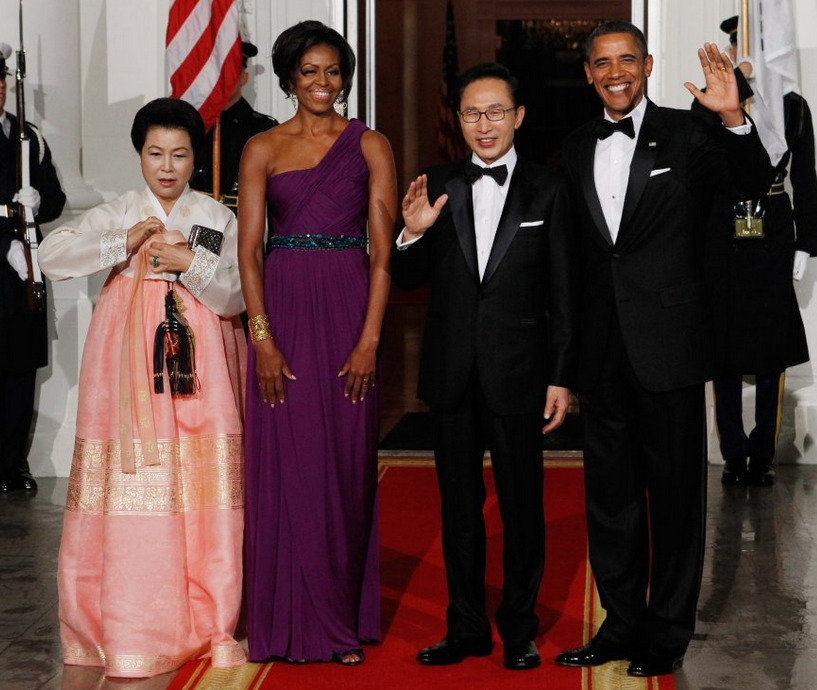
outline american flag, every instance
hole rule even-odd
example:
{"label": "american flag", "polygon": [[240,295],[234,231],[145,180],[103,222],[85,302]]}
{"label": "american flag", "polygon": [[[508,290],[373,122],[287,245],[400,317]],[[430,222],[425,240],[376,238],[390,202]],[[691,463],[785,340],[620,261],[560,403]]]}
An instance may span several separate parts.
{"label": "american flag", "polygon": [[438,119],[436,136],[439,153],[445,161],[456,160],[463,157],[467,151],[450,99],[458,72],[458,59],[456,35],[452,2],[448,0],[446,14],[446,35],[443,53],[443,65],[438,104]]}
{"label": "american flag", "polygon": [[241,41],[239,29],[239,13],[238,0],[173,0],[170,8],[166,39],[166,55],[173,97],[185,100],[195,106],[203,117],[206,131],[210,129],[222,111],[241,73]]}

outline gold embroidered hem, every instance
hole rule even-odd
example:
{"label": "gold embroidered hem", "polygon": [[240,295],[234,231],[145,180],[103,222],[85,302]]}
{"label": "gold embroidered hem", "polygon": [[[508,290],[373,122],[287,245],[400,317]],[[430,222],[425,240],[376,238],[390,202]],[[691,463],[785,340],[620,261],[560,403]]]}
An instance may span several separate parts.
{"label": "gold embroidered hem", "polygon": [[[66,665],[105,667],[105,676],[116,677],[132,677],[137,678],[154,676],[170,672],[179,668],[192,657],[182,656],[152,655],[112,655],[108,658],[100,648],[88,648],[78,644],[72,644],[65,647],[63,653],[63,660]],[[206,650],[205,650],[191,658],[196,658],[204,654]]]}
{"label": "gold embroidered hem", "polygon": [[227,645],[213,645],[211,652],[212,666],[219,668],[230,668],[245,663],[247,659],[244,651],[238,643],[234,643]]}
{"label": "gold embroidered hem", "polygon": [[243,443],[241,435],[217,435],[158,441],[159,465],[145,466],[141,442],[134,441],[136,474],[124,474],[121,468],[121,445],[118,440],[100,441],[76,438],[65,510],[94,514],[120,514],[173,515],[192,510],[221,509],[241,509],[243,505]]}

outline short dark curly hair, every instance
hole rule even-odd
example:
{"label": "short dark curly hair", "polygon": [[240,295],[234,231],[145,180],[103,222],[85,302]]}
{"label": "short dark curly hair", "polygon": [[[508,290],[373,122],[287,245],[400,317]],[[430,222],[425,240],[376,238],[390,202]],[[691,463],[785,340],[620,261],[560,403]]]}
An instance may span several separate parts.
{"label": "short dark curly hair", "polygon": [[282,32],[275,41],[272,50],[273,69],[279,80],[280,87],[288,97],[291,93],[295,74],[300,65],[300,61],[305,52],[316,46],[325,45],[335,49],[339,56],[339,64],[343,86],[343,100],[347,100],[351,91],[356,63],[356,59],[352,48],[340,33],[318,21],[308,20],[297,23]]}
{"label": "short dark curly hair", "polygon": [[595,39],[601,36],[618,33],[627,33],[633,36],[639,48],[642,52],[642,57],[646,58],[649,54],[646,38],[641,30],[629,21],[623,20],[610,20],[601,23],[594,29],[585,42],[584,51],[585,62],[589,63],[590,57]]}
{"label": "short dark curly hair", "polygon": [[136,113],[131,130],[131,141],[137,152],[141,153],[144,146],[148,130],[152,127],[184,130],[189,134],[194,155],[201,150],[205,139],[205,131],[203,121],[199,113],[194,106],[183,100],[175,98],[164,97],[153,100],[146,104]]}

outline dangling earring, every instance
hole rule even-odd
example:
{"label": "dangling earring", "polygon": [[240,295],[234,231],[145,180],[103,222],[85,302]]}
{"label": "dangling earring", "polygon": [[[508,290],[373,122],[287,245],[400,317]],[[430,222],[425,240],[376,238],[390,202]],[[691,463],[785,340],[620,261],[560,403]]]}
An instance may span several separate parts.
{"label": "dangling earring", "polygon": [[336,113],[341,116],[345,116],[347,110],[348,104],[345,100],[345,95],[343,91],[342,91],[334,103],[333,107]]}
{"label": "dangling earring", "polygon": [[295,94],[296,93],[290,93],[287,98],[289,99],[295,111],[297,111],[298,107],[298,100]]}

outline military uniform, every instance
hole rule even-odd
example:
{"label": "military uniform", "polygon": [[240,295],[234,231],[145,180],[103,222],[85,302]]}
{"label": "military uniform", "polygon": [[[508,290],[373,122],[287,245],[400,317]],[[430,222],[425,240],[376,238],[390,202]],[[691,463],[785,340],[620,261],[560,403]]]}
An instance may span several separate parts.
{"label": "military uniform", "polygon": [[[252,136],[270,129],[278,123],[275,119],[254,110],[244,98],[240,98],[233,106],[222,112],[221,119],[221,139],[220,200],[237,213],[238,178],[240,158],[245,144]],[[197,168],[190,182],[191,188],[211,194],[213,189],[212,162],[213,132],[208,133],[203,149],[197,157]]]}
{"label": "military uniform", "polygon": [[[774,479],[771,468],[775,452],[785,369],[809,360],[806,337],[792,281],[793,258],[796,250],[817,256],[817,180],[812,119],[808,104],[799,94],[789,93],[784,97],[787,152],[776,166],[777,177],[768,195],[760,201],[766,208],[763,221],[765,237],[736,239],[732,234],[734,208],[724,199],[713,207],[708,255],[708,272],[716,321],[715,334],[719,359],[718,375],[714,382],[716,409],[721,451],[726,462],[723,483],[772,484]],[[755,429],[747,436],[742,425],[742,375],[756,375]],[[753,92],[739,70],[735,70],[742,99],[749,98]],[[788,174],[793,192],[794,204],[783,186]]]}
{"label": "military uniform", "polygon": [[[21,488],[35,488],[36,484],[28,476],[26,452],[33,413],[36,369],[48,365],[48,352],[46,313],[28,310],[25,283],[7,261],[7,255],[15,235],[17,220],[0,216],[0,353],[0,487],[3,491]],[[41,203],[35,219],[39,223],[51,222],[60,216],[66,200],[53,165],[49,148],[33,126],[26,125],[30,141],[30,185],[40,193]],[[18,126],[15,116],[5,113],[11,124],[9,138],[0,132],[0,207],[16,207],[12,200],[19,187],[16,175]]]}

